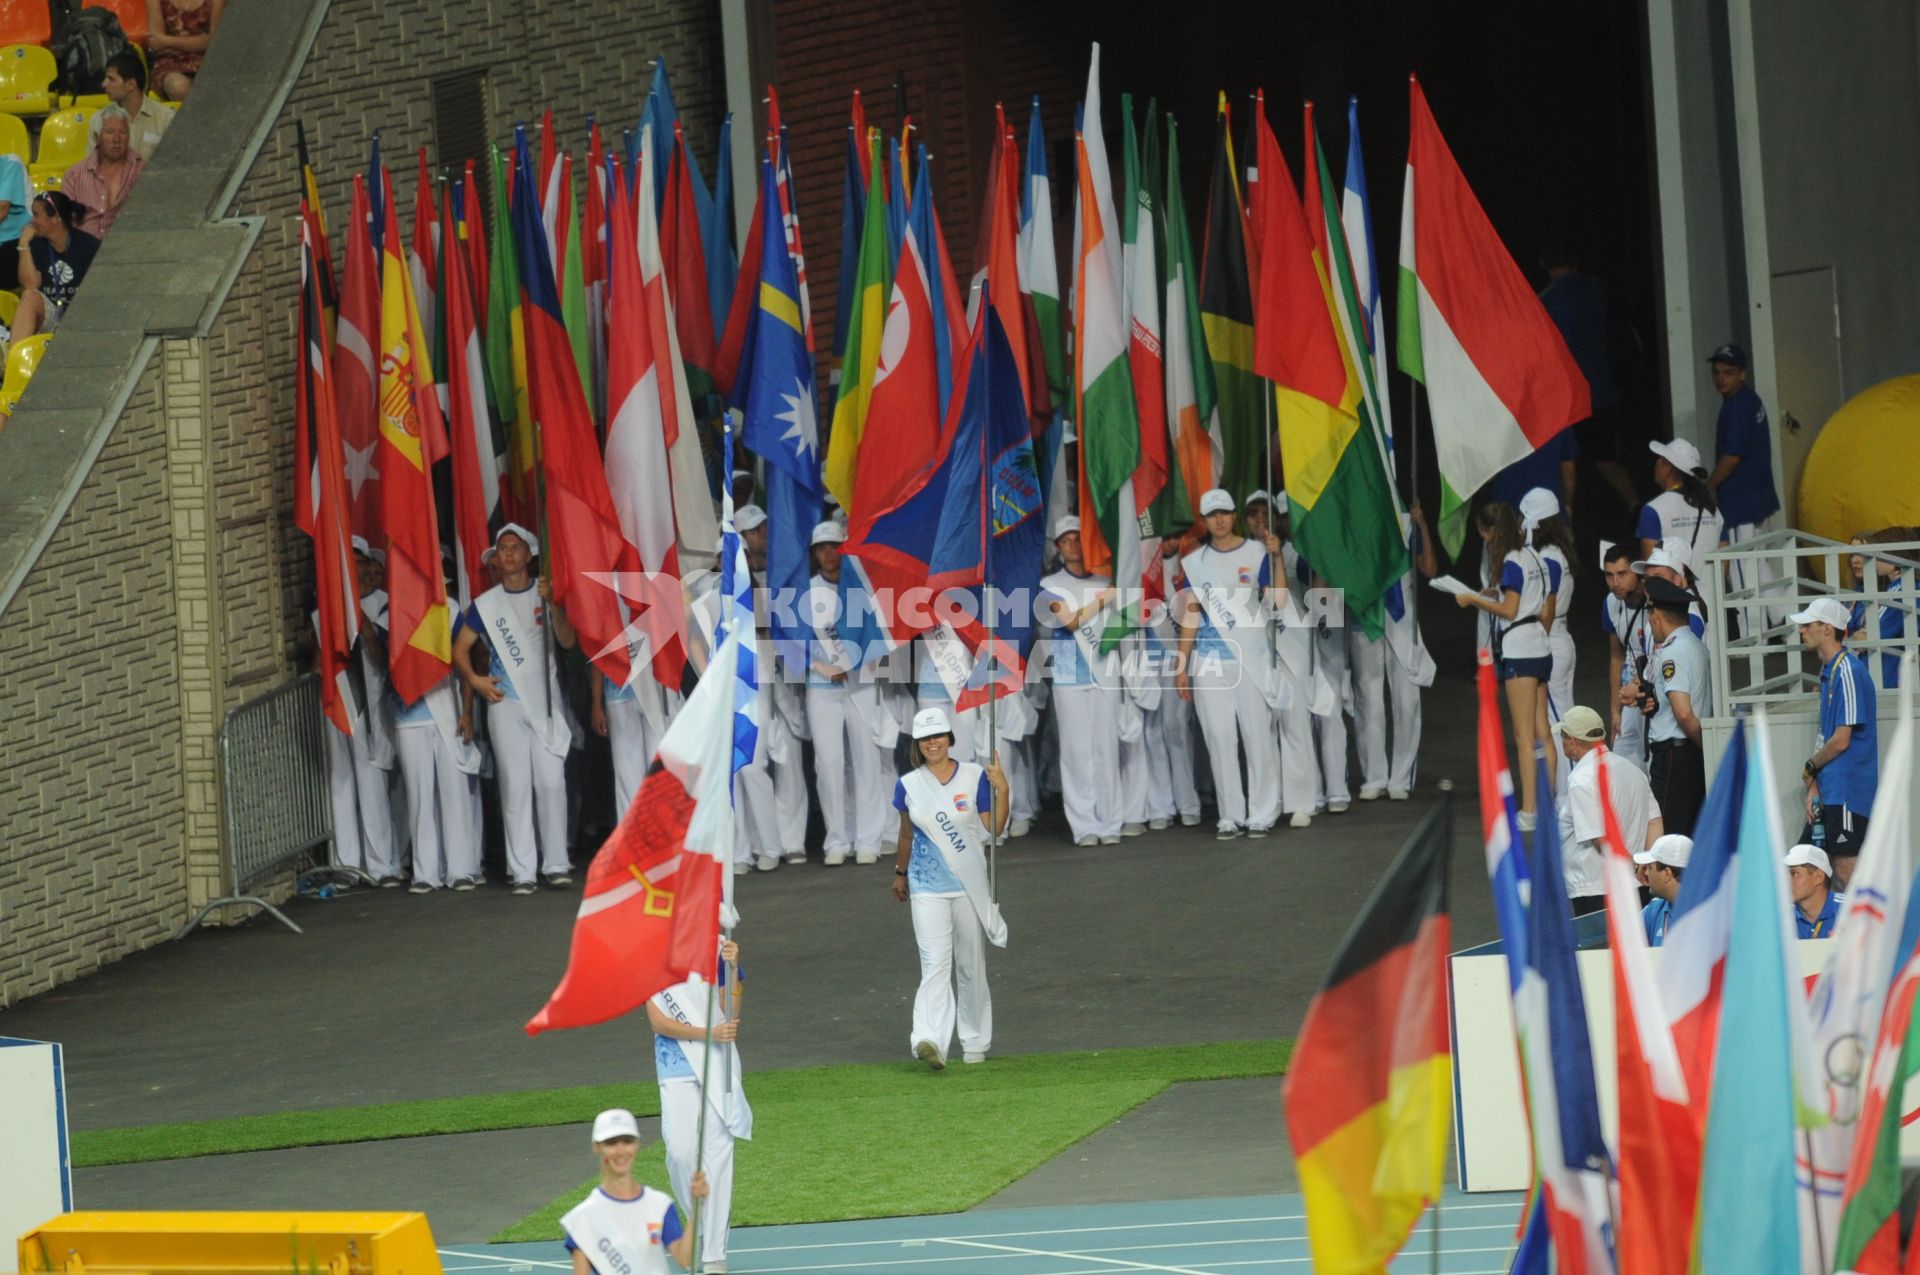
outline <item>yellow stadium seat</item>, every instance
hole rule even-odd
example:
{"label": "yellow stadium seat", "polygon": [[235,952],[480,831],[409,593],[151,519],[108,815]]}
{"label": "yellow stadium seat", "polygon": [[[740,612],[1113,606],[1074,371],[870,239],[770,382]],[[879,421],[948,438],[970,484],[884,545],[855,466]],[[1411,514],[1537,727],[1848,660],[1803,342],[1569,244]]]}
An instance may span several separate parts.
{"label": "yellow stadium seat", "polygon": [[10,115],[0,115],[0,154],[11,154],[16,156],[24,167],[31,164],[32,158],[32,142],[24,123],[20,118]]}
{"label": "yellow stadium seat", "polygon": [[52,53],[40,45],[12,44],[0,48],[0,113],[24,116],[40,116],[55,107],[51,87],[59,71]]}
{"label": "yellow stadium seat", "polygon": [[91,143],[89,128],[92,112],[82,109],[64,109],[48,116],[42,124],[34,167],[62,171],[85,158]]}
{"label": "yellow stadium seat", "polygon": [[11,415],[30,381],[54,333],[41,333],[12,343],[7,354],[4,381],[0,383],[0,412]]}
{"label": "yellow stadium seat", "polygon": [[61,189],[65,168],[48,168],[30,167],[28,173],[33,194],[42,194],[48,191]]}
{"label": "yellow stadium seat", "polygon": [[0,324],[11,325],[19,304],[20,298],[18,293],[10,291],[0,291]]}

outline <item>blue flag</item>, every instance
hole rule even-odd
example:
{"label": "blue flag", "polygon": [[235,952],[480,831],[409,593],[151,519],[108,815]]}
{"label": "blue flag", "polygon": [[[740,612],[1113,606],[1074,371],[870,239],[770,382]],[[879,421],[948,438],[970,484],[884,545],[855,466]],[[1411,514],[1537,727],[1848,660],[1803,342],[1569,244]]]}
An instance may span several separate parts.
{"label": "blue flag", "polygon": [[377,129],[372,135],[366,184],[369,203],[371,240],[374,260],[379,263],[383,249],[385,218],[385,187],[380,149],[381,145],[381,134]]}
{"label": "blue flag", "polygon": [[695,193],[708,281],[710,311],[714,324],[716,344],[721,341],[738,278],[738,257],[734,244],[731,144],[731,113],[723,119],[719,132],[712,199],[700,203],[705,184],[696,184]]}
{"label": "blue flag", "polygon": [[640,130],[650,133],[654,172],[655,215],[659,215],[664,204],[667,182],[667,171],[674,140],[674,128],[679,118],[670,87],[665,56],[656,59],[649,92],[640,119]]}
{"label": "blue flag", "polygon": [[[740,536],[735,528],[733,503],[730,484],[721,484],[722,516],[721,520],[720,589],[721,598],[720,623],[716,626],[715,645],[716,651],[736,628],[744,634],[737,660],[733,705],[733,754],[730,770],[736,773],[751,762],[757,746],[759,724],[757,718],[758,695],[757,644],[754,633],[751,573]],[[734,456],[734,437],[730,420],[723,432],[723,468],[731,474]]]}
{"label": "blue flag", "polygon": [[933,204],[934,196],[929,154],[923,144],[918,151],[918,173],[909,217],[913,224],[914,236],[926,264],[933,329],[940,406],[943,414],[948,412],[953,394],[956,354],[953,344],[954,335],[946,320],[949,302],[947,288],[951,273],[943,241],[940,237]]}

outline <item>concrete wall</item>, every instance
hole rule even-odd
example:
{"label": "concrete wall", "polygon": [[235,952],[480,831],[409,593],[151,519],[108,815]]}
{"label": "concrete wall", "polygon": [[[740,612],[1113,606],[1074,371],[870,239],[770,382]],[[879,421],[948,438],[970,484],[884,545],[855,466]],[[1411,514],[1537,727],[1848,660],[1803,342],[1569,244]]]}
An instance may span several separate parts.
{"label": "concrete wall", "polygon": [[[298,671],[311,581],[307,545],[291,524],[294,328],[298,282],[294,121],[305,121],[335,236],[344,222],[351,173],[364,168],[368,134],[380,128],[400,186],[403,225],[411,231],[413,149],[433,143],[432,76],[484,69],[491,137],[552,107],[562,138],[582,141],[589,111],[614,130],[637,123],[654,55],[665,52],[690,141],[710,155],[723,101],[717,9],[703,0],[313,0],[231,10],[197,93],[174,126],[95,267],[100,281],[127,270],[118,296],[90,279],[0,443],[9,496],[0,507],[0,577],[17,586],[0,608],[0,860],[0,1006],[48,989],[166,938],[222,886],[216,732],[227,710]],[[233,219],[254,216],[265,223],[234,277],[181,252],[179,235],[201,231],[213,248],[245,244]],[[319,9],[326,16],[302,68],[292,28]],[[131,381],[124,411],[111,403],[115,376]]]}

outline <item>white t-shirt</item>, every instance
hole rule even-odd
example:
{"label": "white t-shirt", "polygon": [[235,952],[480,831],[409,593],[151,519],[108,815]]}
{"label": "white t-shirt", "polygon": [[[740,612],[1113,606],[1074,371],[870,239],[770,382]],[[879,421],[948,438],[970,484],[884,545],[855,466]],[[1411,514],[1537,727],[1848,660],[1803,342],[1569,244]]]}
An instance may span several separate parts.
{"label": "white t-shirt", "polygon": [[1552,638],[1571,642],[1569,623],[1574,586],[1571,567],[1561,549],[1556,545],[1544,545],[1537,552],[1557,570],[1558,588],[1555,593],[1556,605],[1550,634]]}
{"label": "white t-shirt", "polygon": [[567,1249],[583,1251],[597,1275],[670,1275],[667,1246],[677,1241],[685,1231],[676,1205],[668,1194],[644,1186],[640,1195],[630,1200],[615,1199],[598,1186],[560,1220]]}
{"label": "white t-shirt", "polygon": [[1643,508],[1639,529],[1643,539],[1657,539],[1683,561],[1697,578],[1704,575],[1704,556],[1718,547],[1723,534],[1723,519],[1719,513],[1700,510],[1688,503],[1681,493],[1677,490],[1660,493]]}
{"label": "white t-shirt", "polygon": [[1584,755],[1569,773],[1566,796],[1560,811],[1560,829],[1563,848],[1563,872],[1570,897],[1586,897],[1604,893],[1605,821],[1599,793],[1599,771],[1604,756],[1610,793],[1628,855],[1643,852],[1649,823],[1659,810],[1645,774],[1632,764],[1618,761],[1596,749]]}
{"label": "white t-shirt", "polygon": [[[1550,592],[1548,561],[1537,551],[1523,547],[1506,554],[1498,580],[1489,583],[1499,585],[1503,591],[1517,593],[1520,598],[1519,608],[1512,622],[1491,617],[1492,631],[1500,636],[1502,659],[1546,658],[1550,655],[1548,633],[1538,621]],[[1535,622],[1522,623],[1532,616]]]}

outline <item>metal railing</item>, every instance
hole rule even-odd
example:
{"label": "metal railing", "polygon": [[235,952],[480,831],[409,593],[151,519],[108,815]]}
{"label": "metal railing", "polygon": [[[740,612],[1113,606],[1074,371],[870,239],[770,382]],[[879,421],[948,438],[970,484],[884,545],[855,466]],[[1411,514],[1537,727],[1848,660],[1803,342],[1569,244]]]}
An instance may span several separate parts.
{"label": "metal railing", "polygon": [[332,830],[322,714],[317,676],[309,673],[232,709],[221,724],[218,741],[223,815],[223,864],[227,894],[207,902],[175,937],[184,937],[217,908],[237,905],[259,907],[299,934],[301,928],[265,897],[248,891],[285,865],[330,839]]}

